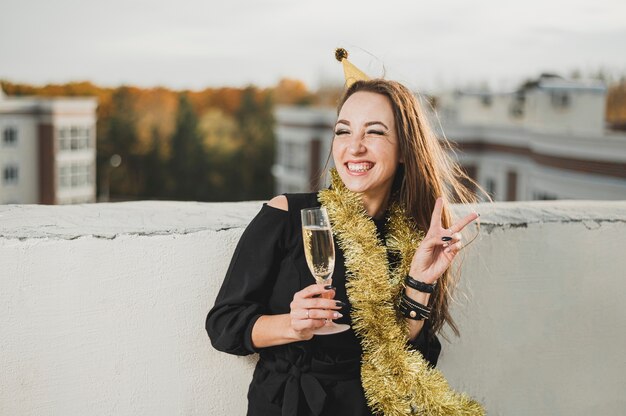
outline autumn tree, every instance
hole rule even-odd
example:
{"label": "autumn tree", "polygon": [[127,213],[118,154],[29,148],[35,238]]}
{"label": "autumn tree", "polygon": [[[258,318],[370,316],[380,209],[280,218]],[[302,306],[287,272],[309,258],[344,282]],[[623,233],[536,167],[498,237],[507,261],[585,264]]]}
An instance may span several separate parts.
{"label": "autumn tree", "polygon": [[273,88],[273,100],[276,104],[289,105],[310,105],[313,101],[313,95],[309,92],[307,87],[302,81],[288,78],[284,78],[279,81],[277,86]]}

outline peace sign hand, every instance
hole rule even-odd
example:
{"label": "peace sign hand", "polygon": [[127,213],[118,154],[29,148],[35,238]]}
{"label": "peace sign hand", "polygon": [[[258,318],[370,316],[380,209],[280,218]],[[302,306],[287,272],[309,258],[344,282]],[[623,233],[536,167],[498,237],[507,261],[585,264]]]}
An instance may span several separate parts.
{"label": "peace sign hand", "polygon": [[443,228],[441,220],[444,201],[443,197],[438,197],[435,204],[429,229],[426,235],[416,251],[412,260],[409,273],[413,278],[428,284],[434,283],[448,268],[455,257],[463,246],[461,232],[465,227],[477,218],[480,214],[474,213],[469,214],[454,224],[448,229]]}

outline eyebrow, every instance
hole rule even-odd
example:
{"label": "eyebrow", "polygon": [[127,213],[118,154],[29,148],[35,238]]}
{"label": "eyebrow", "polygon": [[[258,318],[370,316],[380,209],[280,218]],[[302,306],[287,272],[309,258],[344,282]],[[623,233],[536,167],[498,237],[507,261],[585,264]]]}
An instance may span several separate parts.
{"label": "eyebrow", "polygon": [[[379,124],[383,126],[388,130],[389,130],[388,126],[384,123],[380,121],[372,121],[365,123],[365,127],[369,127],[370,126]],[[341,119],[337,121],[336,125],[339,124],[344,124],[348,126],[350,126],[350,122],[344,119]]]}

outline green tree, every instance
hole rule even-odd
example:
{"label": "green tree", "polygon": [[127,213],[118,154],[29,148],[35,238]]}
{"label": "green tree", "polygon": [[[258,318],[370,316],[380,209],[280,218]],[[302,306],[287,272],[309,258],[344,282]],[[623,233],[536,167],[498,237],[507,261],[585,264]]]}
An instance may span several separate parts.
{"label": "green tree", "polygon": [[[113,94],[111,98],[111,112],[108,117],[100,119],[98,123],[103,123],[107,127],[103,131],[104,135],[98,139],[97,151],[98,157],[98,171],[107,176],[110,185],[110,195],[121,195],[135,197],[139,196],[141,192],[141,170],[139,164],[139,160],[136,150],[138,142],[138,136],[136,130],[136,115],[134,109],[134,97],[129,87],[119,87]],[[122,165],[112,170],[108,160],[115,154],[121,155]]]}
{"label": "green tree", "polygon": [[242,146],[234,156],[236,166],[240,166],[240,186],[236,198],[241,200],[250,199],[267,199],[273,195],[273,178],[271,173],[274,157],[274,128],[273,105],[271,95],[267,93],[261,94],[253,87],[247,87],[243,92],[240,106],[235,115],[239,128],[242,140]]}
{"label": "green tree", "polygon": [[171,139],[171,152],[169,162],[169,196],[175,199],[184,200],[209,200],[210,196],[209,182],[207,181],[208,169],[207,157],[198,128],[198,119],[186,94],[182,93],[179,97],[179,103],[174,134]]}
{"label": "green tree", "polygon": [[144,176],[143,197],[148,199],[153,198],[161,198],[166,196],[166,167],[162,157],[162,139],[157,127],[153,126],[152,130],[151,147],[144,157],[143,168]]}

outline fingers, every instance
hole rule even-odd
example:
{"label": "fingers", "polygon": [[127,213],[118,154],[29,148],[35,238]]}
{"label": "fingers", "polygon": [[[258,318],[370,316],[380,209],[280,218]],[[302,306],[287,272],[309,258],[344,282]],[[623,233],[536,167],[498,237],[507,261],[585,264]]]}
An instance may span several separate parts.
{"label": "fingers", "polygon": [[[442,214],[443,208],[445,201],[443,197],[438,197],[435,202],[435,204],[431,218],[430,230],[437,230],[441,229],[442,223]],[[451,232],[459,232],[463,230],[466,226],[478,218],[480,214],[474,212],[467,215],[462,219],[457,222],[448,229]]]}
{"label": "fingers", "polygon": [[309,309],[306,314],[307,318],[305,319],[314,320],[324,320],[328,319],[332,320],[341,318],[344,315],[339,312],[331,310],[313,309]]}
{"label": "fingers", "polygon": [[291,315],[292,315],[291,322],[293,329],[299,332],[309,333],[309,331],[320,328],[327,324],[327,322],[343,317],[343,314],[334,310],[314,309],[302,309],[296,311],[292,310]]}
{"label": "fingers", "polygon": [[441,239],[443,247],[447,247],[457,242],[462,240],[462,234],[457,232],[449,236],[443,236]]}
{"label": "fingers", "polygon": [[335,294],[335,288],[330,285],[325,286],[317,284],[313,284],[295,293],[290,306],[291,326],[297,333],[306,335],[301,339],[309,339],[312,335],[311,331],[323,327],[329,321],[343,317],[343,316],[338,310],[348,305],[343,302],[333,299]]}
{"label": "fingers", "polygon": [[294,299],[298,298],[301,299],[309,298],[311,297],[329,293],[334,292],[334,288],[332,289],[326,289],[333,286],[325,286],[318,284],[313,284],[308,286],[300,291],[295,293]]}
{"label": "fingers", "polygon": [[444,251],[445,253],[454,254],[458,253],[463,247],[463,243],[462,241],[458,241],[458,242],[449,245]]}
{"label": "fingers", "polygon": [[306,299],[294,299],[291,305],[292,306],[292,310],[297,309],[325,309],[338,310],[345,306],[343,302],[336,300],[332,299],[316,298],[308,298]]}
{"label": "fingers", "polygon": [[295,293],[291,306],[291,310],[302,309],[329,309],[336,310],[341,308],[346,305],[342,302],[334,299],[335,288],[329,285],[325,286],[313,284]]}
{"label": "fingers", "polygon": [[442,197],[438,197],[435,202],[435,204],[431,218],[430,230],[431,229],[437,230],[442,227],[441,226],[441,219],[443,206],[443,202],[444,202]]}
{"label": "fingers", "polygon": [[[305,333],[310,331],[321,327],[325,324],[325,320],[317,319],[298,319],[292,317],[291,321],[291,325],[293,329],[297,332],[301,333]],[[303,338],[308,339],[313,334],[309,334]]]}
{"label": "fingers", "polygon": [[294,330],[299,331],[305,332],[311,335],[305,338],[309,338],[313,335],[309,331],[323,327],[326,323],[326,319],[307,319],[303,320],[298,320],[292,321],[292,326]]}
{"label": "fingers", "polygon": [[[321,287],[321,285],[314,284],[296,293],[290,305],[292,320],[296,323],[300,330],[315,327],[308,325],[303,325],[303,323],[297,321],[314,321],[330,319],[337,319],[343,316],[342,313],[336,312],[347,305],[343,302],[332,298],[335,292],[332,286]],[[325,295],[331,295],[327,298]]]}
{"label": "fingers", "polygon": [[466,226],[475,220],[479,217],[479,213],[471,213],[466,216],[454,224],[454,225],[450,227],[450,230],[453,230],[454,232],[458,232],[462,231],[465,227]]}

